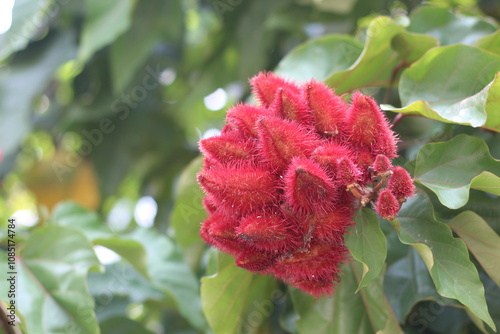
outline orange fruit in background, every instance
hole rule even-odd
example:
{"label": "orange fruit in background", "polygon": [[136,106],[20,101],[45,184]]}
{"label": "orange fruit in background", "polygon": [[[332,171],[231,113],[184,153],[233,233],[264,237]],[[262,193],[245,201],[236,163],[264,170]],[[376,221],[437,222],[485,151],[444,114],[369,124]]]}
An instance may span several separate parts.
{"label": "orange fruit in background", "polygon": [[26,176],[26,184],[29,190],[32,191],[36,198],[38,203],[45,206],[50,210],[60,202],[70,200],[75,202],[90,210],[96,210],[100,203],[100,195],[97,178],[93,166],[89,161],[79,157],[73,153],[61,151],[57,151],[52,158],[35,163]]}

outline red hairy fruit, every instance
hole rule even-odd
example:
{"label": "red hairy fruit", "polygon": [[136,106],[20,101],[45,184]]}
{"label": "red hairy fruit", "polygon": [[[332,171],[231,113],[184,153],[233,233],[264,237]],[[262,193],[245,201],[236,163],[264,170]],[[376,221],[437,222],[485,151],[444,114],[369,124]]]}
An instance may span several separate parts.
{"label": "red hairy fruit", "polygon": [[322,83],[313,79],[309,82],[305,84],[305,93],[308,106],[315,120],[314,125],[318,133],[328,136],[337,136],[337,135],[346,133],[346,117],[349,106],[342,98],[334,94],[334,92]]}
{"label": "red hairy fruit", "polygon": [[391,171],[392,167],[391,161],[384,155],[380,154],[378,155],[377,155],[374,162],[373,167],[374,172],[378,174],[376,175],[381,175],[389,173]]}
{"label": "red hairy fruit", "polygon": [[395,196],[399,202],[405,202],[407,197],[411,196],[414,192],[415,189],[413,181],[411,177],[407,171],[403,167],[397,166],[393,168],[393,173],[388,183],[388,187]]}
{"label": "red hairy fruit", "polygon": [[276,177],[270,172],[259,168],[247,167],[238,167],[234,168],[226,167],[214,167],[198,173],[198,180],[204,190],[211,195],[214,201],[219,205],[223,204],[244,212],[248,212],[256,208],[264,203],[270,203],[275,199],[277,190],[276,187]]}
{"label": "red hairy fruit", "polygon": [[379,216],[387,220],[391,220],[395,218],[400,208],[400,203],[394,195],[388,188],[382,190],[379,194],[376,205],[376,210]]}
{"label": "red hairy fruit", "polygon": [[269,107],[270,111],[277,115],[290,120],[295,121],[306,124],[310,122],[311,115],[308,111],[306,102],[301,95],[295,94],[282,88],[277,90],[275,98],[273,102]]}
{"label": "red hairy fruit", "polygon": [[292,122],[275,117],[267,117],[257,121],[259,137],[259,141],[260,150],[265,161],[269,162],[270,165],[278,170],[282,170],[286,168],[290,162],[294,157],[300,157],[309,156],[315,146],[316,142],[315,137],[296,124]]}
{"label": "red hairy fruit", "polygon": [[349,140],[352,145],[366,148],[372,151],[374,155],[380,153],[387,155],[390,159],[396,157],[396,140],[394,135],[389,128],[387,120],[376,103],[373,99],[358,92],[352,95],[352,104],[349,110],[347,118],[347,125],[350,132],[350,136]]}
{"label": "red hairy fruit", "polygon": [[273,275],[313,296],[332,294],[339,280],[340,264],[346,261],[348,252],[343,239],[348,228],[354,224],[355,211],[362,206],[371,205],[381,217],[391,219],[396,216],[402,203],[415,189],[408,173],[401,166],[392,167],[391,159],[396,157],[396,137],[390,128],[384,115],[373,99],[358,92],[353,93],[350,105],[323,83],[313,80],[299,86],[272,73],[261,73],[249,80],[258,105],[238,104],[227,111],[226,123],[219,136],[200,140],[200,150],[205,156],[204,165],[198,175],[198,182],[206,194],[203,204],[210,216],[201,224],[200,235],[209,244],[234,256],[238,266],[257,273]]}
{"label": "red hairy fruit", "polygon": [[252,87],[252,91],[253,93],[261,103],[265,107],[269,107],[274,101],[276,94],[276,92],[280,89],[286,90],[287,92],[292,94],[299,95],[300,91],[299,87],[283,78],[278,76],[273,73],[269,72],[268,73],[262,72],[255,77],[249,80]]}
{"label": "red hairy fruit", "polygon": [[279,252],[296,248],[300,245],[300,237],[297,232],[297,228],[287,220],[279,214],[258,213],[254,213],[243,218],[240,224],[236,229],[236,233],[239,238],[244,240],[245,243],[256,248],[264,251]]}
{"label": "red hairy fruit", "polygon": [[307,158],[294,158],[291,163],[285,176],[285,191],[286,201],[293,210],[300,212],[325,212],[332,207],[336,192],[335,188],[333,183],[326,173],[318,164]]}
{"label": "red hairy fruit", "polygon": [[247,161],[252,160],[255,156],[254,147],[251,140],[243,141],[235,136],[227,135],[207,138],[200,141],[200,151],[209,158],[223,163],[240,160]]}

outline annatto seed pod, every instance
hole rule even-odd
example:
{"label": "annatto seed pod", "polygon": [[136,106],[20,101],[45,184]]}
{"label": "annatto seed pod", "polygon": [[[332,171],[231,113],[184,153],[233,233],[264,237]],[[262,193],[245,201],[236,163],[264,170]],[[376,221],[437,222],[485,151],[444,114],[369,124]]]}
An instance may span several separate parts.
{"label": "annatto seed pod", "polygon": [[403,167],[397,166],[393,168],[393,173],[388,183],[388,187],[400,203],[401,202],[405,202],[407,197],[411,196],[414,192],[415,187],[414,186],[413,181],[411,177],[407,171]]}
{"label": "annatto seed pod", "polygon": [[388,188],[382,190],[379,194],[375,208],[379,216],[387,220],[391,220],[395,218],[400,208],[400,203],[394,195]]}
{"label": "annatto seed pod", "polygon": [[238,104],[228,110],[225,125],[220,136],[200,140],[200,150],[205,156],[204,165],[198,176],[198,180],[206,195],[203,204],[210,216],[202,223],[200,234],[207,243],[234,256],[238,266],[254,272],[273,275],[314,296],[332,293],[339,279],[339,265],[346,260],[347,249],[344,244],[345,231],[354,224],[353,217],[357,208],[376,200],[375,208],[379,215],[390,220],[395,217],[403,201],[414,192],[413,182],[407,172],[399,166],[392,167],[391,161],[396,155],[396,138],[383,114],[373,99],[360,93],[353,93],[351,106],[321,82],[313,80],[302,85],[297,85],[271,73],[261,73],[250,80],[258,105]]}

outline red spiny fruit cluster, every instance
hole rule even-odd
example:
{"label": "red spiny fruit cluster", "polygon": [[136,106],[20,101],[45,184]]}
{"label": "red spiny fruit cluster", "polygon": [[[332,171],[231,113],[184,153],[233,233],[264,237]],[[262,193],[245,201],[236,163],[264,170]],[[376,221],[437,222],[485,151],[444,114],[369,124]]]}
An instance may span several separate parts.
{"label": "red spiny fruit cluster", "polygon": [[264,274],[271,274],[312,295],[331,294],[339,276],[339,264],[345,260],[348,252],[344,244],[345,229],[352,225],[355,208],[372,202],[380,217],[394,219],[404,200],[414,192],[413,183],[406,170],[398,166],[392,168],[391,161],[396,155],[396,139],[379,107],[374,100],[360,93],[353,93],[350,105],[325,85],[313,80],[299,86],[270,73],[262,73],[250,80],[258,106],[239,104],[228,110],[225,125],[220,136],[205,139],[200,142],[200,148],[205,157],[204,166],[198,175],[198,180],[205,192],[204,205],[210,216],[202,224],[200,234],[207,243],[235,256],[237,265],[248,270]]}

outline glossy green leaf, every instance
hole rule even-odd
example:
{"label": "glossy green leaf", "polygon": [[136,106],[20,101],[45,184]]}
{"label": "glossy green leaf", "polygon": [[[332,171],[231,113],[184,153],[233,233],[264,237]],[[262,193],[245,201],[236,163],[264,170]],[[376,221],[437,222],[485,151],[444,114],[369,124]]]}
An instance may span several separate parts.
{"label": "glossy green leaf", "polygon": [[493,33],[497,28],[494,24],[479,17],[475,17],[457,14],[453,14],[450,10],[446,8],[426,6],[422,6],[414,10],[410,16],[410,24],[407,29],[412,32],[431,35],[439,40],[441,45],[447,45],[459,43],[466,44],[472,44],[480,37]]}
{"label": "glossy green leaf", "polygon": [[400,79],[399,90],[401,102],[405,107],[399,109],[383,105],[383,109],[406,114],[420,114],[427,117],[445,122],[470,125],[474,127],[482,126],[500,132],[500,115],[496,111],[500,106],[500,102],[498,98],[500,94],[500,78],[496,75],[500,68],[500,56],[467,45],[454,45],[431,49],[418,61],[404,71]]}
{"label": "glossy green leaf", "polygon": [[426,144],[418,153],[415,167],[414,178],[419,182],[436,193],[441,203],[449,208],[458,209],[468,202],[470,188],[481,190],[500,196],[500,161],[492,158],[485,143],[482,139],[465,135],[460,135],[447,142]]}
{"label": "glossy green leaf", "polygon": [[495,33],[485,36],[476,41],[474,45],[477,47],[490,52],[500,55],[500,30],[497,30]]}
{"label": "glossy green leaf", "polygon": [[135,0],[111,0],[107,1],[93,0],[88,0],[86,3],[86,13],[87,17],[82,31],[80,48],[78,57],[81,62],[85,62],[97,51],[103,47],[111,43],[119,36],[125,32],[130,26],[130,17],[135,4]]}
{"label": "glossy green leaf", "polygon": [[6,58],[15,52],[24,49],[32,39],[49,21],[54,14],[54,10],[58,10],[59,4],[54,5],[52,0],[15,0],[12,12],[12,23],[10,29],[5,33],[0,35],[0,61]]}
{"label": "glossy green leaf", "polygon": [[233,258],[226,254],[213,252],[218,259],[218,271],[212,275],[201,278],[201,294],[203,309],[211,328],[215,334],[236,333],[256,333],[275,309],[276,305],[284,302],[284,294],[276,288],[274,279],[269,276],[254,274],[235,265]]}
{"label": "glossy green leaf", "polygon": [[391,44],[393,49],[399,52],[403,62],[407,64],[414,62],[420,58],[430,49],[438,45],[439,41],[435,38],[431,36],[422,34],[411,33],[406,31],[404,31],[393,37]]}
{"label": "glossy green leaf", "polygon": [[58,205],[54,210],[52,221],[56,224],[62,226],[68,226],[76,228],[85,234],[89,241],[95,245],[100,245],[110,249],[129,261],[140,273],[147,277],[146,258],[146,253],[144,248],[139,242],[122,237],[112,232],[108,225],[102,222],[96,213],[91,212],[80,206],[71,202],[67,202]]}
{"label": "glossy green leaf", "polygon": [[384,265],[387,253],[386,239],[384,234],[380,228],[379,221],[375,213],[372,210],[364,208],[356,218],[356,225],[349,230],[345,238],[345,243],[354,259],[361,263],[363,268],[362,277],[356,292],[357,292],[378,276]]}
{"label": "glossy green leaf", "polygon": [[466,244],[468,248],[491,278],[500,286],[500,236],[478,215],[471,211],[465,211],[458,215],[451,221],[448,224],[452,229]]}
{"label": "glossy green leaf", "polygon": [[7,66],[0,67],[0,148],[4,156],[14,152],[30,130],[32,126],[30,122],[34,99],[41,94],[54,75],[59,66],[73,57],[75,53],[74,36],[70,33],[58,34],[48,37],[35,48],[21,57],[17,57]]}
{"label": "glossy green leaf", "polygon": [[346,69],[354,63],[361,53],[363,46],[360,42],[349,36],[339,35],[328,35],[315,39],[311,40],[299,46],[286,55],[280,62],[274,71],[278,74],[283,75],[292,80],[303,82],[313,78],[322,82],[336,72]]}
{"label": "glossy green leaf", "polygon": [[[37,230],[32,233],[24,248],[20,251],[17,266],[17,307],[24,317],[26,327],[29,333],[47,334],[52,333],[64,333],[71,329],[73,333],[82,333],[93,334],[100,333],[94,310],[94,302],[89,292],[86,279],[88,270],[92,268],[98,268],[100,264],[91,245],[85,236],[76,229],[62,226],[48,226]],[[2,289],[2,294],[7,290]]]}
{"label": "glossy green leaf", "polygon": [[201,306],[201,302],[199,294],[199,284],[197,279],[192,271],[184,261],[182,254],[174,243],[164,235],[154,229],[136,228],[136,230],[127,237],[141,243],[146,250],[147,258],[147,270],[153,287],[172,297],[176,303],[180,314],[184,317],[195,327],[199,329],[205,328],[206,322],[203,316]]}
{"label": "glossy green leaf", "polygon": [[295,324],[299,334],[306,334],[356,333],[363,334],[384,333],[389,334],[402,333],[397,320],[383,293],[383,273],[356,294],[355,292],[360,284],[363,269],[361,264],[354,261],[343,265],[341,281],[332,297],[324,297],[316,299],[295,289],[290,291],[292,302],[298,317]]}
{"label": "glossy green leaf", "polygon": [[417,303],[424,300],[436,300],[444,304],[452,304],[454,300],[441,297],[436,290],[435,286],[424,262],[416,250],[407,246],[407,254],[388,267],[384,280],[384,287],[385,295],[391,305],[398,320],[403,323]]}
{"label": "glossy green leaf", "polygon": [[391,222],[398,233],[399,238],[402,242],[415,248],[421,256],[432,278],[438,292],[442,296],[456,299],[466,306],[477,316],[493,328],[495,327],[487,307],[484,295],[484,288],[479,278],[477,270],[469,258],[469,254],[463,240],[453,237],[451,229],[445,224],[437,221],[434,216],[433,208],[429,199],[423,192],[419,191],[404,204],[396,219]]}
{"label": "glossy green leaf", "polygon": [[399,53],[391,47],[392,39],[398,34],[403,31],[403,27],[388,17],[381,16],[373,20],[368,27],[365,45],[363,50],[356,62],[346,70],[338,71],[325,80],[329,86],[335,88],[338,93],[342,93],[357,89],[364,87],[375,86],[385,86],[389,84],[394,69],[400,60]]}
{"label": "glossy green leaf", "polygon": [[177,182],[175,194],[175,205],[170,220],[170,224],[173,228],[175,241],[182,247],[185,248],[195,244],[204,243],[199,235],[200,224],[208,216],[202,204],[204,194],[197,182],[196,175],[202,168],[203,160],[201,156],[192,161],[184,170],[180,176]]}

